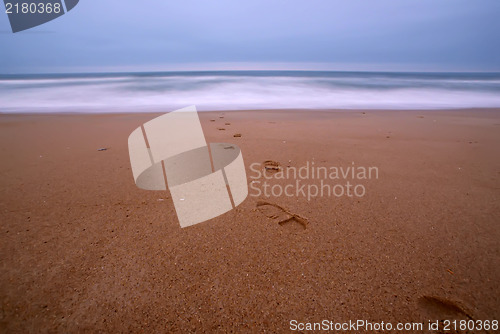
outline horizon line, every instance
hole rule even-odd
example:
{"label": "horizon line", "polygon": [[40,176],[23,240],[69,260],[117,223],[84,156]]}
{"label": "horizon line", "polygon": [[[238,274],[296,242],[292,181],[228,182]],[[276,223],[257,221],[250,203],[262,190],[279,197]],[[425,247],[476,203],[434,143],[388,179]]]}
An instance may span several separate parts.
{"label": "horizon line", "polygon": [[500,67],[462,66],[458,65],[426,64],[395,63],[391,64],[377,63],[341,63],[319,62],[262,62],[258,63],[252,62],[217,62],[195,63],[186,62],[188,63],[169,64],[102,66],[61,66],[53,67],[49,66],[45,67],[18,67],[1,69],[0,75],[76,74],[121,73],[150,73],[173,72],[228,72],[243,71],[252,72],[263,71],[329,72],[377,72],[418,73],[500,73]]}
{"label": "horizon line", "polygon": [[412,74],[500,74],[500,70],[491,71],[481,70],[397,70],[330,70],[308,69],[229,69],[219,70],[215,69],[205,70],[200,70],[136,70],[128,71],[124,70],[98,71],[89,71],[51,72],[29,72],[7,73],[0,73],[0,78],[5,77],[39,75],[39,76],[48,75],[95,75],[118,74],[124,74],[169,73],[199,73],[232,72],[312,72],[323,73],[327,72],[334,73],[389,73]]}

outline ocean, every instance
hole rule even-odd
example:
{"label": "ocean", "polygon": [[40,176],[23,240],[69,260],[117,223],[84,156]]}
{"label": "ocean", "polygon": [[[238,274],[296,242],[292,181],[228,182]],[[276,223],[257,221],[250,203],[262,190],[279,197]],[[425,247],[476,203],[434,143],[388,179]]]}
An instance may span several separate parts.
{"label": "ocean", "polygon": [[292,109],[435,109],[500,107],[500,73],[420,73],[364,72],[302,71],[200,71],[196,72],[162,72],[75,74],[0,75],[0,113],[31,112],[131,112],[168,111],[195,104],[199,110]]}

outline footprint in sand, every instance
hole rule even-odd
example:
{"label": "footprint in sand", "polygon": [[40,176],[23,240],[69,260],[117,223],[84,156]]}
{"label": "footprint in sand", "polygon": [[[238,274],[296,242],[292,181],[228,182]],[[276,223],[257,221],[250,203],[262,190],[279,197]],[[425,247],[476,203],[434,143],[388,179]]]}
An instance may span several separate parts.
{"label": "footprint in sand", "polygon": [[465,317],[469,319],[473,318],[470,312],[466,310],[463,306],[460,306],[458,302],[452,301],[444,298],[433,296],[426,296],[420,297],[418,300],[419,307],[425,311],[433,313],[434,316],[460,316]]}
{"label": "footprint in sand", "polygon": [[[444,320],[454,321],[455,320],[475,320],[471,312],[458,302],[439,297],[426,295],[418,298],[418,307],[427,315],[428,319],[440,321],[440,330],[442,330],[444,325]],[[452,331],[447,333],[470,333],[466,331]],[[438,333],[444,333],[444,331],[438,331]],[[475,333],[484,333],[480,331]]]}
{"label": "footprint in sand", "polygon": [[260,212],[269,218],[277,221],[280,226],[285,226],[288,228],[299,231],[301,230],[305,230],[309,224],[307,219],[297,214],[292,213],[288,210],[276,204],[264,201],[258,201],[256,206],[259,212]]}
{"label": "footprint in sand", "polygon": [[266,172],[275,173],[279,172],[281,169],[280,163],[275,161],[269,160],[267,160],[263,162],[264,169]]}

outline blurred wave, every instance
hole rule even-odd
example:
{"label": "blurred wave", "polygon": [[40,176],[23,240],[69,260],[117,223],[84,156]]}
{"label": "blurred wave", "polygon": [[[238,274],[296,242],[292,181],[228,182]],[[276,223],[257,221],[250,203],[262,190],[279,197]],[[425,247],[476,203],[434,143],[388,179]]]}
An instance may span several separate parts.
{"label": "blurred wave", "polygon": [[207,72],[165,72],[31,75],[0,75],[0,112],[123,112],[166,111],[194,104],[201,110],[276,109],[294,108],[383,109],[439,109],[479,107],[500,107],[500,73],[407,73],[351,72],[285,71],[211,71]]}

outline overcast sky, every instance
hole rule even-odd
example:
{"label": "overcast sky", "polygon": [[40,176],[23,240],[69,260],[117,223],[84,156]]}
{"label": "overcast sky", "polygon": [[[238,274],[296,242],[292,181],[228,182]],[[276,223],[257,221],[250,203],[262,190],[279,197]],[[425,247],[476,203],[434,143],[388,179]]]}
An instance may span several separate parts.
{"label": "overcast sky", "polygon": [[24,32],[12,34],[6,13],[0,13],[0,73],[17,73],[150,70],[307,68],[316,69],[359,70],[500,71],[500,0],[277,0],[178,0],[80,0],[79,4],[70,12],[55,20]]}

